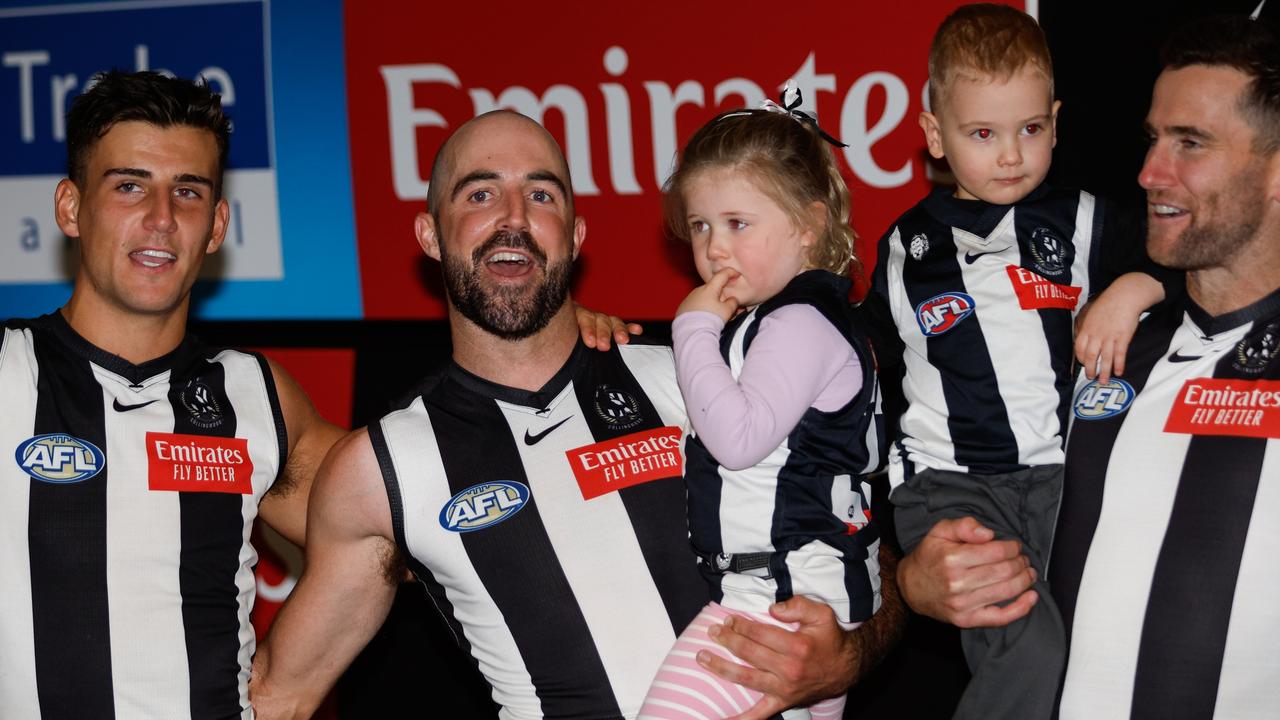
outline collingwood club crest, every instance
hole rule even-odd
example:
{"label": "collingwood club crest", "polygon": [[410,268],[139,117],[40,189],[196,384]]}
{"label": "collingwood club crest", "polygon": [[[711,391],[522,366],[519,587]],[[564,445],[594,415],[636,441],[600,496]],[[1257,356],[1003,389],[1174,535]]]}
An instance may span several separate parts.
{"label": "collingwood club crest", "polygon": [[610,427],[617,430],[629,429],[639,424],[643,420],[638,403],[628,392],[608,386],[600,386],[596,389],[594,401],[595,409],[598,416]]}
{"label": "collingwood club crest", "polygon": [[1246,374],[1255,375],[1262,373],[1270,364],[1280,350],[1280,321],[1267,325],[1262,332],[1247,336],[1238,343],[1235,349],[1235,356],[1232,364],[1235,369]]}
{"label": "collingwood club crest", "polygon": [[223,421],[223,415],[219,404],[211,389],[205,384],[198,380],[190,380],[180,393],[180,399],[184,407],[190,415],[192,424],[203,429],[209,429],[221,425]]}
{"label": "collingwood club crest", "polygon": [[1063,242],[1051,233],[1049,229],[1041,227],[1035,229],[1032,233],[1030,244],[1030,252],[1037,272],[1046,276],[1057,276],[1063,274],[1070,262],[1066,248]]}

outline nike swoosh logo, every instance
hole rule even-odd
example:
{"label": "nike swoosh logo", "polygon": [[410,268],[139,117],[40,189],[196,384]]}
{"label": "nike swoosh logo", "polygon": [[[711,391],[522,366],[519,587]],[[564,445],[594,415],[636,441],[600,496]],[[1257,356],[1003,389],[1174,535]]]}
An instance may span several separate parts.
{"label": "nike swoosh logo", "polygon": [[1175,352],[1169,356],[1168,360],[1175,363],[1188,362],[1201,359],[1204,356],[1189,356],[1181,355],[1176,349]]}
{"label": "nike swoosh logo", "polygon": [[982,256],[1002,252],[1002,249],[997,251],[991,251],[975,254],[967,251],[965,255],[965,260],[967,264],[972,264],[977,259]]}
{"label": "nike swoosh logo", "polygon": [[524,438],[525,444],[531,446],[539,442],[546,436],[572,418],[571,416],[547,428],[535,435],[531,435],[527,429]]}
{"label": "nike swoosh logo", "polygon": [[116,412],[126,412],[138,409],[146,406],[158,401],[159,400],[153,400],[137,404],[129,405],[121,404],[118,398],[113,400],[113,407]]}

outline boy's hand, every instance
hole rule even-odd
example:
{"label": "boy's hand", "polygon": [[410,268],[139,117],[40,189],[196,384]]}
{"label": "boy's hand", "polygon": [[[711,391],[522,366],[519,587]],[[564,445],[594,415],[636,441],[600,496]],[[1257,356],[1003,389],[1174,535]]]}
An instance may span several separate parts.
{"label": "boy's hand", "polygon": [[1083,367],[1087,377],[1106,384],[1113,375],[1123,375],[1129,343],[1136,329],[1142,312],[1164,299],[1163,286],[1146,273],[1130,272],[1116,279],[1109,288],[1091,301],[1082,311],[1077,319],[1075,349],[1076,357]]}
{"label": "boy's hand", "polygon": [[694,289],[678,307],[676,315],[694,311],[705,311],[715,314],[727,323],[737,312],[739,308],[737,300],[726,295],[725,288],[728,283],[739,276],[738,272],[730,268],[724,268],[714,274],[706,284]]}

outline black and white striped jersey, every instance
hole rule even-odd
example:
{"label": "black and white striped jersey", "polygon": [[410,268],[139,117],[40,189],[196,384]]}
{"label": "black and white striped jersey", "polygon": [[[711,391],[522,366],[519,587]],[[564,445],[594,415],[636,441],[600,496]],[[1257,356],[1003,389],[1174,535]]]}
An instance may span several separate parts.
{"label": "black and white striped jersey", "polygon": [[887,402],[902,395],[906,404],[891,451],[890,476],[893,488],[912,475],[916,466],[982,474],[1000,473],[1063,461],[1063,435],[1073,379],[1071,371],[1074,316],[1090,295],[1114,278],[1114,268],[1127,266],[1133,242],[1103,241],[1104,207],[1087,192],[1059,190],[1042,185],[1015,206],[1001,206],[953,197],[949,189],[938,188],[900,218],[882,239],[867,305],[883,326],[875,335]]}
{"label": "black and white striped jersey", "polygon": [[[845,623],[869,620],[880,606],[879,529],[871,515],[871,490],[864,477],[884,465],[884,429],[874,365],[862,326],[848,300],[851,281],[825,271],[811,270],[796,277],[777,295],[727,324],[721,336],[721,355],[736,379],[740,374],[763,319],[782,307],[801,303],[815,309],[843,335],[861,366],[864,385],[844,407],[826,413],[810,406],[779,447],[754,466],[736,471],[719,464],[695,433],[688,445],[687,481],[692,541],[703,561],[700,566],[711,585],[714,599],[730,609],[767,613],[771,603],[802,595],[828,603]],[[769,553],[767,572],[726,572],[713,566],[715,556],[741,553]]]}
{"label": "black and white striped jersey", "polygon": [[602,353],[577,345],[562,370],[537,393],[499,386],[451,365],[403,409],[389,414],[368,429],[390,499],[396,540],[458,641],[488,681],[502,718],[634,718],[657,669],[678,635],[709,599],[689,545],[682,474],[686,416],[676,381],[670,348],[633,343]]}
{"label": "black and white striped jersey", "polygon": [[1280,359],[1280,295],[1278,291],[1251,306],[1215,319],[1184,298],[1152,313],[1141,324],[1129,348],[1126,374],[1104,385],[1081,378],[1074,397],[1063,500],[1048,574],[1068,631],[1069,657],[1060,707],[1061,718],[1274,718],[1280,705],[1280,571]]}
{"label": "black and white striped jersey", "polygon": [[0,664],[0,716],[36,720],[99,718],[250,718],[247,688],[255,636],[248,616],[254,599],[256,555],[248,540],[260,498],[274,483],[285,456],[284,424],[270,371],[262,357],[205,347],[189,336],[173,353],[137,366],[95,347],[74,332],[58,312],[34,320],[6,322],[0,353],[0,391],[4,399],[0,438],[9,460],[0,464]]}

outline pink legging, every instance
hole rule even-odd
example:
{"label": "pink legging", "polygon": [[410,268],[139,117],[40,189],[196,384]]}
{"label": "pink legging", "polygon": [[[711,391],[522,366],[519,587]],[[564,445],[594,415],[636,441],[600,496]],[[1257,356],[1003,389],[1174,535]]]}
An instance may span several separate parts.
{"label": "pink legging", "polygon": [[[738,663],[742,662],[708,636],[707,631],[710,626],[721,623],[732,613],[714,602],[707,605],[680,635],[659,670],[649,690],[639,715],[639,720],[716,720],[730,717],[747,711],[761,699],[761,693],[723,679],[696,663],[696,653],[704,649],[712,651],[721,657]],[[842,695],[808,707],[812,720],[839,720],[842,716],[846,697]],[[766,613],[755,613],[734,610],[732,614],[794,630],[797,624],[782,623]]]}

